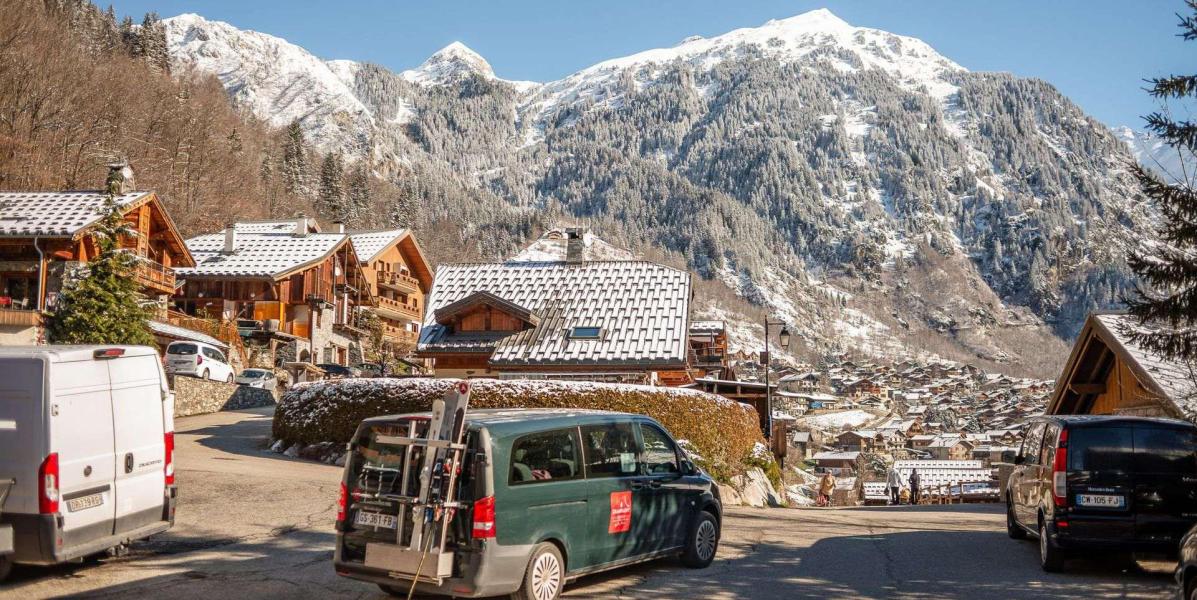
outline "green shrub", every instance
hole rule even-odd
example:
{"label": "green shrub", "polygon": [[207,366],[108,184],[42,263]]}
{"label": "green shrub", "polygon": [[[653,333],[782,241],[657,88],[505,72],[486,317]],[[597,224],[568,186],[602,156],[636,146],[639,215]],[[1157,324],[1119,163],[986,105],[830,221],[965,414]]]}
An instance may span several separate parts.
{"label": "green shrub", "polygon": [[[686,389],[580,382],[480,379],[471,381],[470,405],[474,408],[582,408],[645,414],[657,420],[690,449],[696,462],[722,482],[744,471],[756,444],[762,441],[757,415],[751,407],[712,394]],[[442,397],[458,379],[380,379],[335,380],[298,385],[283,395],[276,410],[273,425],[273,436],[289,443],[347,442],[363,419],[373,416],[428,411],[435,399]]]}

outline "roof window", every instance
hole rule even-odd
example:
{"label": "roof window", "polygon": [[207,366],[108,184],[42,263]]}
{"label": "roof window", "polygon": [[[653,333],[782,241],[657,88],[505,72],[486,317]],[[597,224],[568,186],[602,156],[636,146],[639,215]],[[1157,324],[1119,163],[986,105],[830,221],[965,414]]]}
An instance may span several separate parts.
{"label": "roof window", "polygon": [[599,339],[601,335],[601,328],[594,326],[579,326],[572,329],[569,336],[572,339]]}

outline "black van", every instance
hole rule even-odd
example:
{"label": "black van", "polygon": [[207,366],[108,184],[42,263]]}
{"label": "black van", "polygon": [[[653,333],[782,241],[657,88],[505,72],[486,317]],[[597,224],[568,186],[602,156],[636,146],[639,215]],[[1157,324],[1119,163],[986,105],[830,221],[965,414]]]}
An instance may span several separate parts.
{"label": "black van", "polygon": [[1018,540],[1030,534],[1039,538],[1041,567],[1048,571],[1059,570],[1069,551],[1091,549],[1119,552],[1158,552],[1174,555],[1185,532],[1197,522],[1197,425],[1173,419],[1108,416],[1058,416],[1035,417],[1027,426],[1023,444],[1014,461],[1016,465],[1005,489],[1008,534]]}

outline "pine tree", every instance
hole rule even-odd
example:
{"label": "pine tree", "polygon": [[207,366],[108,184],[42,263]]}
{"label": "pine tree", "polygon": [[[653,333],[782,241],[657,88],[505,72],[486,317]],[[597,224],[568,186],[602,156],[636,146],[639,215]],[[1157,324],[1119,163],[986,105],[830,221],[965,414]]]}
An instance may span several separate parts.
{"label": "pine tree", "polygon": [[324,159],[321,166],[319,187],[317,197],[317,207],[321,214],[334,220],[344,222],[346,221],[346,206],[343,185],[344,176],[342,160],[338,153],[329,153]]}
{"label": "pine tree", "polygon": [[[1166,357],[1177,360],[1197,360],[1197,192],[1188,181],[1171,183],[1136,163],[1131,168],[1145,195],[1159,207],[1163,217],[1158,233],[1159,241],[1149,243],[1131,255],[1128,262],[1139,280],[1134,293],[1126,299],[1129,311],[1145,327],[1129,332],[1135,342]],[[1162,111],[1145,116],[1147,128],[1179,152],[1194,153],[1197,149],[1197,122],[1173,119]],[[1197,75],[1173,75],[1150,80],[1150,95],[1161,101],[1197,98]],[[1181,18],[1182,38],[1188,41],[1197,39],[1197,0],[1188,0],[1186,3],[1193,14]]]}
{"label": "pine tree", "polygon": [[371,202],[371,195],[369,185],[369,175],[364,164],[359,164],[350,174],[348,179],[346,203],[347,213],[345,222],[356,225],[360,222],[363,217],[369,213]]}
{"label": "pine tree", "polygon": [[283,147],[281,175],[286,193],[294,197],[304,197],[308,194],[307,176],[306,147],[302,128],[298,119],[295,119],[287,127]]}
{"label": "pine tree", "polygon": [[129,233],[120,205],[116,201],[117,182],[110,179],[102,210],[104,215],[90,233],[100,249],[95,259],[80,267],[66,283],[60,295],[54,312],[47,321],[47,335],[52,344],[106,344],[155,345],[155,339],[147,325],[147,320],[152,317],[151,311],[142,305],[145,301],[134,278],[130,276],[136,260],[132,255],[120,248],[120,237]]}
{"label": "pine tree", "polygon": [[136,33],[136,39],[133,52],[134,56],[142,58],[154,69],[163,72],[169,72],[169,52],[164,25],[156,12],[148,12],[144,17],[141,27]]}

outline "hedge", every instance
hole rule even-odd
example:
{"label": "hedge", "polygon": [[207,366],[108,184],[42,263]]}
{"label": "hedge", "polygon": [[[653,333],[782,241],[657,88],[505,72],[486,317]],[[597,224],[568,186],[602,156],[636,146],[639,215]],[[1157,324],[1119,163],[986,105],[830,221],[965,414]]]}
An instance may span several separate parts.
{"label": "hedge", "polygon": [[[582,382],[472,379],[471,408],[583,408],[645,414],[657,420],[688,448],[693,459],[718,478],[725,481],[751,464],[754,445],[763,441],[755,410],[749,406],[709,393],[688,389]],[[458,379],[400,379],[376,378],[333,380],[299,384],[284,394],[277,407],[273,423],[273,436],[290,444],[347,443],[362,419],[380,415],[428,411],[434,400],[443,396]]]}

